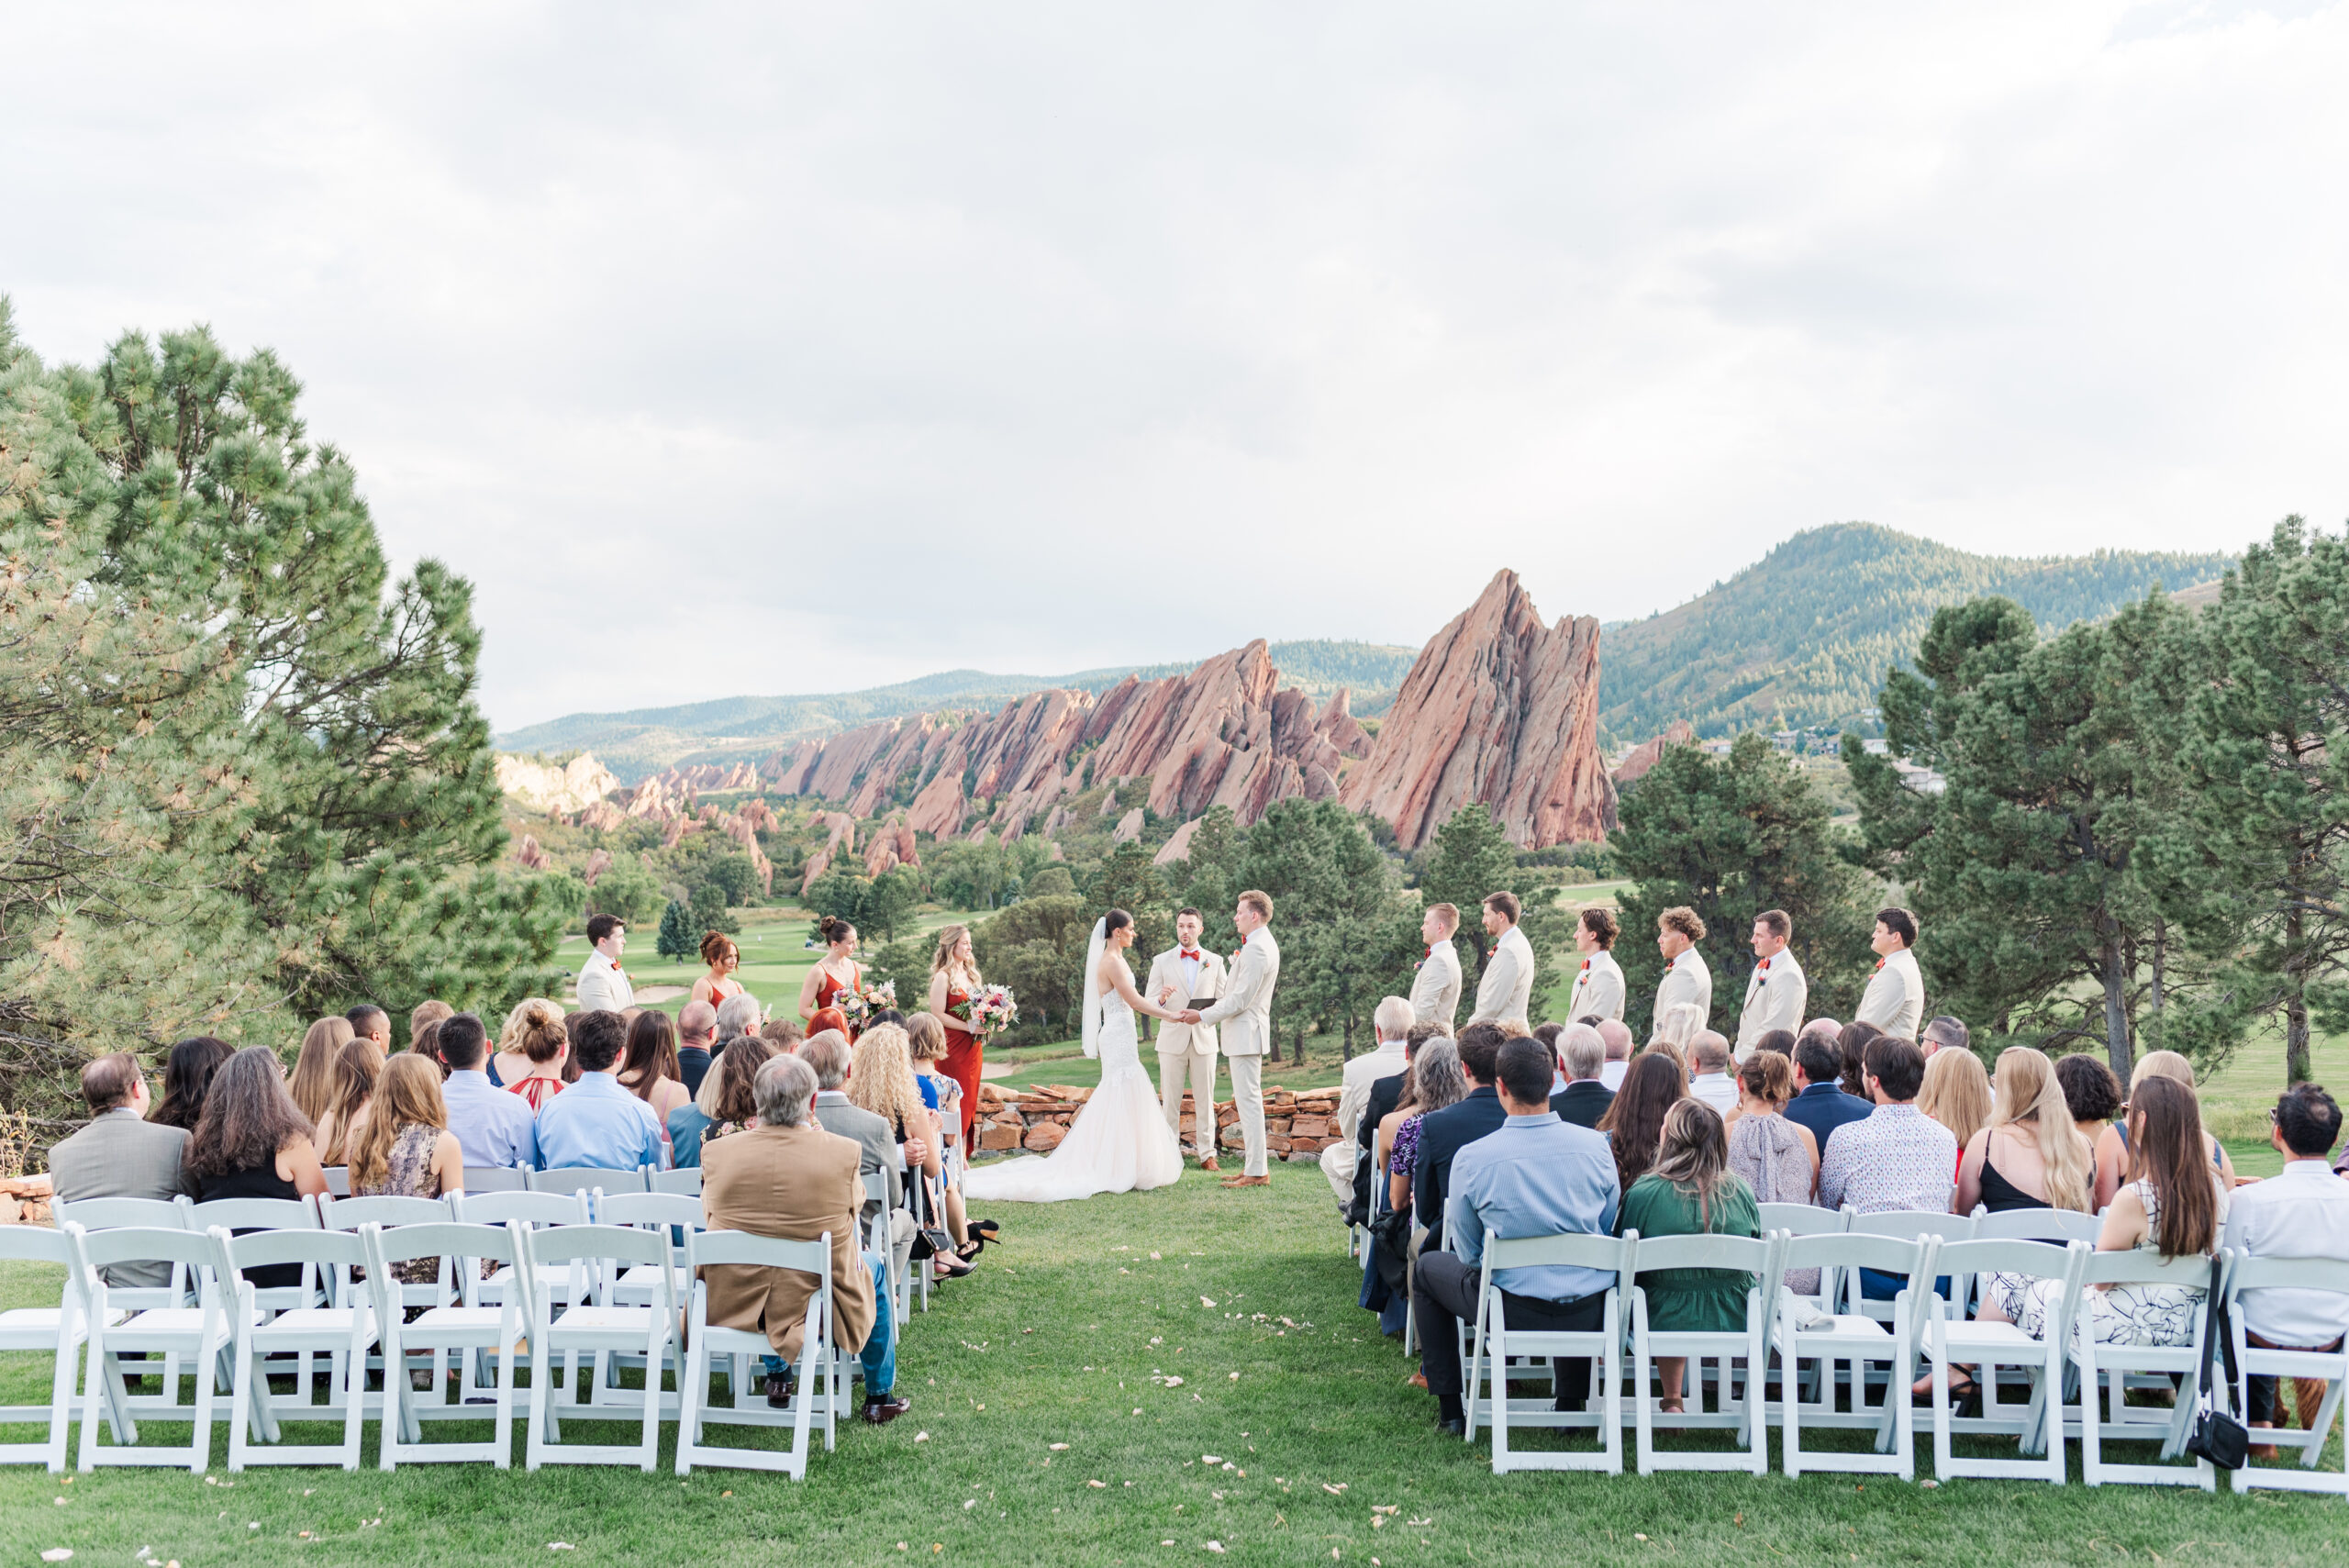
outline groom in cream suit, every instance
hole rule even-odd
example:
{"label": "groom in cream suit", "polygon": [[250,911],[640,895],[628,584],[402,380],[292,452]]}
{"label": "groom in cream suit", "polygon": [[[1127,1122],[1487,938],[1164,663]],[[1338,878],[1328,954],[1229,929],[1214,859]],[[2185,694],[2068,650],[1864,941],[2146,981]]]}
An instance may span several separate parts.
{"label": "groom in cream suit", "polygon": [[1180,1020],[1186,1025],[1230,1025],[1219,1042],[1230,1067],[1245,1153],[1243,1175],[1225,1181],[1226,1187],[1270,1185],[1261,1076],[1262,1059],[1272,1044],[1270,1012],[1280,964],[1280,952],[1269,929],[1273,900],[1262,891],[1251,890],[1239,895],[1233,918],[1243,942],[1234,957],[1225,995],[1207,1009],[1185,1008]]}
{"label": "groom in cream suit", "polygon": [[[1161,1069],[1162,1102],[1168,1125],[1179,1137],[1181,1106],[1187,1076],[1195,1108],[1195,1129],[1203,1171],[1217,1172],[1215,1086],[1219,1044],[1216,1027],[1167,1021],[1161,1026],[1156,1045]],[[1199,945],[1204,924],[1200,911],[1186,906],[1175,915],[1177,946],[1155,956],[1143,991],[1162,1007],[1174,1000],[1211,1001],[1225,994],[1227,974],[1223,958]]]}
{"label": "groom in cream suit", "polygon": [[1480,983],[1470,1023],[1489,1022],[1529,1028],[1528,1012],[1536,963],[1530,943],[1517,925],[1521,906],[1514,895],[1504,891],[1488,895],[1483,902],[1485,930],[1496,940]]}

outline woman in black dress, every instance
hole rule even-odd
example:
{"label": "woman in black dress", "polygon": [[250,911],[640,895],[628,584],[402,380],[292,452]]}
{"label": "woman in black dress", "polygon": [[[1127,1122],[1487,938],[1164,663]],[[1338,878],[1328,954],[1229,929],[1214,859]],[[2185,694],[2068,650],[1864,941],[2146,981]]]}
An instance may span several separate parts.
{"label": "woman in black dress", "polygon": [[[256,1046],[236,1052],[217,1071],[183,1158],[198,1202],[240,1197],[296,1198],[327,1194],[327,1184],[312,1140],[313,1128],[295,1106],[285,1085],[284,1071],[274,1051]],[[250,1271],[245,1277],[260,1288],[300,1284],[302,1264],[270,1265]]]}

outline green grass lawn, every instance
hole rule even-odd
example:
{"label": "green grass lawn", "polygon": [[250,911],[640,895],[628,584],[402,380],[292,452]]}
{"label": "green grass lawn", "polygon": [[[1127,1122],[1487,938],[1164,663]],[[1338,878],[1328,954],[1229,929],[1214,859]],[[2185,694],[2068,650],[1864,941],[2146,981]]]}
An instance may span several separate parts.
{"label": "green grass lawn", "polygon": [[[773,1013],[796,1018],[800,987],[820,955],[820,950],[807,948],[809,917],[804,910],[768,907],[739,911],[742,929],[734,935],[742,961],[735,977]],[[645,1004],[674,1016],[688,998],[693,984],[707,971],[696,955],[679,962],[661,958],[654,949],[655,923],[629,930],[628,950],[622,961],[632,984],[640,994],[653,987],[678,987],[680,994]],[[913,929],[931,933],[949,924],[983,918],[985,913],[931,910],[915,916]],[[574,975],[591,950],[583,932],[567,938],[558,948],[556,961]],[[924,997],[899,998],[907,1012],[921,1006]]]}
{"label": "green grass lawn", "polygon": [[[1194,1170],[1174,1189],[1054,1207],[999,1207],[1007,1241],[908,1326],[899,1364],[913,1412],[885,1429],[852,1424],[803,1485],[748,1473],[700,1471],[689,1481],[615,1467],[497,1473],[478,1465],[405,1468],[394,1476],[309,1469],[213,1473],[104,1472],[66,1485],[26,1466],[0,1472],[0,1562],[29,1562],[61,1546],[80,1563],[128,1563],[145,1546],[158,1563],[425,1563],[530,1560],[640,1568],[773,1562],[1150,1564],[1228,1561],[1273,1563],[1643,1562],[2285,1563],[2332,1561],[2349,1531],[2343,1504],[2312,1498],[2158,1489],[1959,1481],[1933,1489],[1874,1477],[1491,1475],[1485,1449],[1438,1436],[1429,1396],[1404,1386],[1408,1363],[1353,1305],[1357,1283],[1318,1170],[1275,1166],[1270,1190],[1226,1191]],[[0,1271],[0,1307],[55,1300],[54,1274],[18,1265]],[[0,1357],[0,1399],[44,1398],[45,1362]],[[1399,1509],[1374,1529],[1375,1507]]]}

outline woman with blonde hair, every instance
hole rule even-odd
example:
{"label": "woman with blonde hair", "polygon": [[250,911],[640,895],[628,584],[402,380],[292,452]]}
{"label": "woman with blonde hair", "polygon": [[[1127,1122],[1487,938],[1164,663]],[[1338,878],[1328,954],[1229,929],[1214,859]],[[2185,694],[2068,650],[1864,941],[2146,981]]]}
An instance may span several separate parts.
{"label": "woman with blonde hair", "polygon": [[[2110,1206],[2129,1176],[2131,1156],[2129,1104],[2133,1102],[2140,1086],[2151,1077],[2165,1078],[2184,1087],[2199,1101],[2192,1063],[2179,1052],[2159,1049],[2146,1053],[2136,1064],[2129,1079],[2130,1100],[2121,1106],[2121,1114],[2099,1135],[2095,1145],[2097,1208],[2099,1212]],[[2232,1162],[2217,1138],[2205,1133],[2213,1163],[2221,1173],[2223,1186],[2231,1191],[2236,1180]]]}
{"label": "woman with blonde hair", "polygon": [[[1673,1102],[1664,1115],[1653,1162],[1623,1196],[1617,1232],[1636,1230],[1642,1238],[1684,1235],[1759,1236],[1758,1208],[1752,1189],[1728,1165],[1727,1141],[1720,1115],[1702,1100],[1687,1097]],[[1650,1326],[1657,1331],[1728,1332],[1743,1329],[1753,1276],[1724,1269],[1669,1269],[1640,1273],[1635,1283],[1646,1293]],[[1657,1357],[1662,1410],[1681,1413],[1684,1357]]]}
{"label": "woman with blonde hair", "polygon": [[707,973],[696,979],[691,991],[690,1000],[706,1002],[714,1008],[744,991],[741,983],[731,977],[740,967],[740,958],[738,943],[723,933],[713,930],[706,933],[699,946],[699,954],[707,968]]}
{"label": "woman with blonde hair", "polygon": [[[903,1024],[878,1021],[855,1040],[846,1090],[852,1104],[876,1115],[890,1125],[899,1146],[919,1145],[918,1158],[908,1158],[908,1175],[918,1166],[925,1182],[941,1178],[943,1166],[939,1119],[928,1106],[914,1072],[910,1037]],[[934,1267],[948,1278],[971,1272],[971,1266],[959,1258],[942,1255]]]}
{"label": "woman with blonde hair", "polygon": [[[348,1142],[350,1191],[356,1196],[391,1195],[438,1198],[463,1191],[463,1163],[458,1140],[450,1130],[439,1069],[430,1060],[411,1051],[393,1056],[384,1066],[367,1119]],[[393,1272],[406,1284],[432,1284],[438,1278],[438,1259],[421,1258],[393,1265]]]}
{"label": "woman with blonde hair", "polygon": [[551,998],[528,998],[510,1011],[501,1030],[497,1051],[490,1059],[488,1069],[492,1084],[522,1095],[535,1111],[566,1085],[561,1071],[568,1057],[568,1040],[562,1009]]}
{"label": "woman with blonde hair", "polygon": [[353,1036],[337,1055],[333,1092],[325,1117],[317,1123],[316,1148],[320,1165],[328,1167],[345,1165],[354,1135],[362,1127],[385,1063],[384,1053],[368,1036]]}
{"label": "woman with blonde hair", "polygon": [[355,1036],[349,1020],[339,1015],[316,1020],[305,1033],[287,1087],[289,1094],[305,1118],[316,1126],[325,1117],[333,1099],[337,1061],[342,1048]]}
{"label": "woman with blonde hair", "polygon": [[[1960,1165],[1971,1140],[1992,1118],[1993,1095],[1988,1075],[1971,1050],[1945,1048],[1935,1052],[1929,1061],[1916,1101],[1917,1110],[1950,1129],[1961,1152]],[[1970,1212],[1970,1206],[1956,1212]]]}
{"label": "woman with blonde hair", "polygon": [[[942,1202],[947,1229],[956,1240],[958,1255],[972,1261],[984,1250],[985,1241],[970,1238],[962,1189],[962,1174],[967,1161],[967,1145],[963,1129],[971,1124],[964,1111],[963,1086],[940,1068],[948,1052],[951,1032],[939,1018],[925,1010],[907,1017],[905,1025],[918,1087],[934,1114],[944,1147],[941,1159]],[[995,1222],[981,1222],[990,1240],[996,1229]]]}
{"label": "woman with blonde hair", "polygon": [[978,1030],[958,1027],[969,1021],[966,1010],[984,984],[975,962],[972,936],[967,926],[952,923],[939,931],[928,995],[928,1013],[937,1019],[944,1033],[945,1047],[940,1061],[942,1073],[961,1085],[960,1134],[966,1144],[973,1127],[984,1063],[984,1037]]}

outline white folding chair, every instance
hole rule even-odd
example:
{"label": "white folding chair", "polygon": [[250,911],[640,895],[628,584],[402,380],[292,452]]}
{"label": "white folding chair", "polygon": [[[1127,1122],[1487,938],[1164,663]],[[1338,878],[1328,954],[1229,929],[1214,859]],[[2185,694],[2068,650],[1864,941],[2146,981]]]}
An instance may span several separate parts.
{"label": "white folding chair", "polygon": [[[1639,1240],[1635,1231],[1620,1238],[1583,1234],[1486,1240],[1473,1337],[1464,1362],[1464,1435],[1472,1441],[1481,1418],[1488,1418],[1492,1429],[1492,1463],[1496,1474],[1519,1470],[1593,1470],[1620,1474],[1622,1467],[1620,1297]],[[1602,1328],[1593,1331],[1512,1329],[1506,1326],[1494,1274],[1500,1269],[1547,1265],[1595,1269],[1615,1275],[1604,1296]],[[1508,1393],[1511,1358],[1589,1358],[1601,1363],[1593,1373],[1592,1390],[1598,1410],[1558,1411],[1552,1397],[1513,1401]],[[1511,1450],[1511,1428],[1595,1429],[1602,1445],[1597,1451]],[[1487,1374],[1492,1387],[1488,1400],[1482,1390]]]}
{"label": "white folding chair", "polygon": [[[805,1478],[811,1425],[821,1425],[826,1451],[833,1449],[840,1394],[846,1388],[846,1366],[830,1338],[832,1295],[830,1236],[828,1231],[814,1241],[787,1240],[728,1230],[687,1232],[686,1246],[692,1277],[686,1345],[681,1363],[681,1401],[675,1471],[684,1477],[694,1464],[779,1471],[796,1480]],[[815,1275],[818,1286],[807,1305],[795,1398],[787,1411],[767,1407],[752,1367],[755,1359],[772,1352],[766,1334],[708,1324],[707,1286],[699,1271],[723,1265],[788,1269]],[[705,1428],[710,1424],[791,1428],[791,1448],[783,1451],[719,1446],[705,1441]],[[708,1395],[716,1358],[727,1359],[730,1404],[713,1405]]]}
{"label": "white folding chair", "polygon": [[[520,1239],[533,1282],[543,1282],[564,1264],[592,1260],[604,1273],[613,1265],[652,1264],[653,1301],[648,1307],[579,1304],[556,1312],[543,1287],[530,1289],[533,1389],[525,1461],[531,1471],[545,1463],[611,1463],[634,1459],[647,1474],[654,1469],[662,1405],[661,1369],[678,1326],[666,1237],[620,1227],[586,1225],[531,1230]],[[564,1444],[561,1440],[560,1418],[616,1418],[626,1407],[598,1387],[596,1406],[577,1403],[574,1385],[567,1378],[556,1399],[555,1355],[601,1351],[640,1354],[645,1358],[646,1385],[640,1395],[641,1437],[638,1445]]]}
{"label": "white folding chair", "polygon": [[651,1192],[698,1196],[702,1186],[702,1172],[700,1167],[696,1166],[650,1173],[649,1179]]}
{"label": "white folding chair", "polygon": [[2101,1233],[2101,1223],[2095,1216],[2045,1207],[2031,1207],[1976,1215],[1971,1240],[2030,1240],[2063,1246],[2073,1240],[2084,1240],[2093,1247]]}
{"label": "white folding chair", "polygon": [[[328,1198],[318,1204],[322,1227],[355,1233],[369,1223],[387,1229],[406,1225],[449,1223],[454,1218],[451,1204],[444,1199],[385,1195],[353,1198]],[[400,1293],[404,1307],[448,1306],[456,1296],[451,1266],[444,1262],[438,1279],[430,1284],[404,1284]],[[329,1299],[342,1303],[349,1294],[350,1270],[337,1267],[328,1277]]]}
{"label": "white folding chair", "polygon": [[[530,1288],[520,1219],[501,1225],[460,1223],[418,1224],[367,1232],[371,1255],[368,1270],[384,1321],[383,1341],[388,1413],[382,1425],[379,1467],[390,1472],[400,1462],[453,1462],[486,1460],[498,1469],[509,1468],[516,1369],[522,1357]],[[469,1299],[458,1305],[429,1307],[410,1321],[390,1307],[393,1265],[415,1257],[446,1258],[461,1278],[476,1276],[481,1260],[498,1264],[513,1285],[496,1305],[481,1306]],[[484,1442],[426,1442],[423,1423],[435,1420],[482,1420],[481,1398],[494,1403],[493,1439]],[[429,1354],[433,1395],[429,1399],[413,1391],[406,1374],[411,1358]],[[459,1404],[449,1402],[443,1359],[452,1353],[468,1367]],[[483,1357],[495,1358],[497,1373],[494,1395],[476,1391],[473,1367]]]}
{"label": "white folding chair", "polygon": [[[2158,1441],[2164,1461],[2182,1453],[2198,1402],[2181,1395],[2171,1408],[2129,1406],[2124,1399],[2129,1374],[2182,1374],[2190,1384],[2199,1371],[2200,1348],[2210,1305],[2211,1259],[2198,1254],[2166,1259],[2147,1249],[2091,1252],[2059,1310],[2049,1318],[2044,1332],[2062,1337],[2078,1375],[2078,1409],[2066,1412],[2066,1431],[2076,1431],[2082,1445],[2083,1478],[2090,1487],[2110,1482],[2216,1487],[2215,1469],[2199,1457],[2191,1467],[2163,1463],[2114,1463],[2103,1459],[2102,1444],[2114,1440]],[[2204,1293],[2190,1314],[2190,1331],[2185,1343],[2155,1346],[2097,1343],[2090,1332],[2089,1291],[2099,1285],[2175,1285]],[[2099,1417],[2099,1399],[2109,1392],[2107,1413]]]}
{"label": "white folding chair", "polygon": [[[200,1203],[184,1196],[180,1198],[186,1229],[196,1232],[217,1227],[232,1231],[254,1229],[314,1229],[319,1228],[317,1202],[307,1195],[293,1199],[246,1197],[217,1199]],[[254,1292],[254,1306],[264,1314],[328,1305],[325,1273],[313,1264],[304,1264],[298,1284],[261,1287]],[[314,1357],[310,1351],[297,1353],[298,1396],[307,1402],[314,1389]]]}
{"label": "white folding chair", "polygon": [[[2061,1440],[2052,1440],[2063,1403],[2064,1360],[2060,1336],[2035,1339],[2012,1323],[1965,1318],[1966,1279],[1994,1272],[2059,1280],[2059,1300],[2073,1292],[2091,1250],[2085,1242],[1979,1238],[1944,1244],[1936,1265],[1954,1279],[1951,1298],[1931,1297],[1924,1355],[1934,1387],[1932,1410],[1935,1476],[2043,1480],[2060,1485],[2066,1480],[2065,1447]],[[2023,1458],[1980,1458],[1955,1454],[1952,1439],[1956,1435],[2012,1435]],[[1954,1366],[1972,1366],[1983,1409],[1978,1418],[1954,1415],[1948,1383]],[[2022,1369],[2030,1377],[2031,1396],[2022,1407],[2000,1402],[1998,1370],[2005,1365]]]}
{"label": "white folding chair", "polygon": [[894,1240],[895,1210],[890,1202],[887,1172],[863,1172],[861,1175],[866,1203],[880,1206],[867,1229],[865,1246],[877,1251],[884,1261],[884,1280],[890,1293],[892,1308],[897,1321],[903,1323],[910,1311],[912,1296],[911,1266],[900,1271]]}
{"label": "white folding chair", "polygon": [[[562,1193],[509,1191],[457,1195],[451,1203],[460,1224],[502,1226],[518,1221],[531,1229],[590,1224],[590,1188]],[[535,1284],[559,1307],[588,1302],[601,1284],[584,1260],[551,1278],[540,1278]],[[458,1282],[461,1304],[467,1307],[494,1307],[503,1304],[519,1266],[515,1264],[495,1264],[488,1277],[477,1279],[461,1271]],[[461,1392],[467,1400],[483,1397],[491,1391],[469,1370]],[[567,1361],[566,1374],[576,1375],[576,1361]],[[527,1322],[528,1302],[520,1304]],[[469,1369],[479,1358],[468,1358]]]}
{"label": "white folding chair", "polygon": [[[1768,1470],[1766,1375],[1768,1325],[1777,1285],[1776,1253],[1784,1240],[1781,1236],[1686,1235],[1640,1239],[1635,1262],[1640,1273],[1666,1269],[1717,1269],[1750,1275],[1744,1327],[1732,1331],[1657,1330],[1650,1327],[1647,1291],[1634,1284],[1630,1295],[1637,1468],[1642,1476],[1661,1470],[1743,1470],[1759,1476]],[[1659,1452],[1654,1446],[1654,1428],[1660,1424],[1674,1429],[1728,1429],[1740,1434],[1744,1446],[1731,1450]],[[1661,1413],[1649,1387],[1653,1360],[1659,1356],[1687,1357],[1685,1395],[1688,1408],[1680,1414]],[[1709,1361],[1717,1364],[1715,1409],[1705,1410],[1705,1365]],[[1742,1373],[1743,1394],[1734,1391]]]}
{"label": "white folding chair", "polygon": [[533,1192],[563,1194],[597,1190],[607,1194],[648,1191],[648,1179],[642,1169],[626,1170],[588,1167],[567,1167],[527,1173],[528,1189]]}
{"label": "white folding chair", "polygon": [[[1777,1264],[1782,1273],[1812,1267],[1841,1272],[1868,1268],[1909,1277],[1884,1320],[1864,1313],[1826,1315],[1823,1302],[1778,1288],[1772,1343],[1781,1361],[1782,1464],[1787,1476],[1798,1475],[1806,1469],[1914,1476],[1914,1448],[1909,1394],[1925,1297],[1929,1297],[1940,1238],[1928,1234],[1916,1239],[1849,1233],[1785,1238]],[[1868,1429],[1876,1434],[1875,1452],[1805,1450],[1800,1438],[1803,1427]],[[1801,1397],[1799,1366],[1807,1359],[1818,1364],[1815,1402]],[[1873,1410],[1866,1404],[1870,1368],[1884,1365],[1884,1400]],[[1845,1380],[1837,1370],[1848,1367],[1851,1409],[1837,1409],[1837,1396]]]}
{"label": "white folding chair", "polygon": [[[682,1303],[688,1297],[690,1276],[683,1239],[704,1225],[699,1198],[674,1193],[593,1194],[591,1205],[596,1224],[628,1226],[669,1240],[672,1298]],[[605,1284],[600,1299],[613,1306],[649,1306],[652,1302],[655,1265],[634,1265]],[[596,1388],[590,1402],[601,1402],[605,1388],[617,1388],[619,1370],[638,1363],[633,1356],[618,1354],[597,1357]]]}
{"label": "white folding chair", "polygon": [[[29,1226],[0,1226],[0,1261],[58,1264],[63,1273],[59,1307],[0,1310],[0,1351],[50,1351],[54,1357],[49,1406],[0,1406],[0,1424],[48,1424],[46,1440],[0,1444],[0,1463],[40,1462],[53,1474],[64,1471],[68,1457],[68,1428],[72,1416],[78,1363],[87,1333],[89,1302],[81,1273],[74,1265],[67,1231]],[[108,1411],[119,1432],[128,1416],[118,1408]]]}
{"label": "white folding chair", "polygon": [[2332,1258],[2252,1257],[2232,1253],[2226,1287],[2237,1377],[2235,1408],[2249,1420],[2249,1379],[2254,1375],[2324,1380],[2328,1387],[2319,1410],[2306,1431],[2281,1427],[2252,1429],[2252,1442],[2300,1451],[2299,1466],[2289,1469],[2249,1462],[2234,1473],[2234,1489],[2254,1486],[2349,1495],[2349,1457],[2341,1470],[2322,1471],[2318,1468],[2349,1383],[2349,1346],[2326,1351],[2252,1347],[2244,1327],[2240,1298],[2249,1289],[2287,1289],[2349,1296],[2349,1261]]}
{"label": "white folding chair", "polygon": [[[56,1202],[51,1218],[60,1229],[74,1224],[89,1231],[130,1228],[174,1229],[186,1228],[186,1207],[176,1199],[107,1197]],[[117,1315],[135,1310],[184,1306],[192,1297],[188,1267],[175,1262],[167,1268],[168,1278],[160,1284],[146,1286],[115,1284],[109,1285],[109,1300]],[[167,1355],[160,1364],[159,1392],[152,1395],[128,1395],[129,1414],[179,1410],[178,1391],[182,1370],[175,1355]],[[128,1375],[153,1375],[148,1369],[133,1363]]]}
{"label": "white folding chair", "polygon": [[322,1173],[326,1181],[328,1197],[348,1197],[350,1194],[349,1168],[344,1165],[322,1167]]}
{"label": "white folding chair", "polygon": [[[232,1408],[225,1398],[216,1412],[215,1396],[228,1393],[224,1361],[233,1343],[225,1246],[212,1235],[178,1229],[128,1228],[87,1233],[75,1229],[65,1233],[89,1301],[87,1352],[78,1469],[86,1473],[99,1465],[185,1465],[195,1475],[208,1468],[212,1423]],[[193,1433],[184,1447],[141,1446],[134,1424],[115,1422],[116,1446],[101,1448],[97,1441],[102,1403],[112,1412],[128,1410],[118,1357],[128,1351],[184,1358],[195,1376],[194,1404],[154,1412],[168,1419],[189,1419]],[[150,1307],[121,1317],[99,1272],[113,1263],[161,1261],[184,1267],[195,1284],[196,1306]]]}
{"label": "white folding chair", "polygon": [[[1932,1236],[1944,1243],[1971,1239],[1976,1231],[1973,1218],[1930,1210],[1903,1210],[1850,1214],[1847,1234],[1876,1235],[1912,1240]],[[1842,1276],[1842,1311],[1867,1316],[1888,1324],[1892,1316],[1892,1303],[1865,1297],[1859,1270],[1845,1271]]]}
{"label": "white folding chair", "polygon": [[[345,1274],[368,1263],[365,1244],[358,1234],[328,1229],[264,1230],[233,1238],[216,1227],[214,1236],[226,1250],[236,1296],[228,1312],[235,1344],[228,1468],[236,1473],[249,1464],[340,1464],[344,1471],[357,1471],[366,1407],[365,1368],[368,1348],[377,1337],[377,1313],[373,1300],[354,1299],[339,1306],[289,1308],[265,1318],[253,1305],[259,1291],[242,1273],[246,1269],[296,1262]],[[265,1359],[271,1354],[326,1352],[344,1375],[328,1407],[312,1406],[306,1383],[298,1394],[282,1400],[271,1393]],[[338,1405],[343,1416],[343,1438],[339,1445],[294,1445],[280,1441],[282,1420],[325,1418]],[[248,1440],[249,1430],[265,1438],[269,1446],[256,1450]]]}
{"label": "white folding chair", "polygon": [[463,1172],[463,1190],[468,1193],[481,1193],[529,1190],[527,1172],[508,1167],[482,1167],[465,1166]]}

